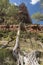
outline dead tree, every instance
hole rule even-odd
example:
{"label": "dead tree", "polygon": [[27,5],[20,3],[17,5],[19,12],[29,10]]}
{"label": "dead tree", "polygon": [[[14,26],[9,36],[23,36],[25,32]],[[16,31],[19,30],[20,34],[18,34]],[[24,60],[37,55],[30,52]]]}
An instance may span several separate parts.
{"label": "dead tree", "polygon": [[[17,61],[17,65],[39,65],[38,61],[39,61],[38,58],[40,54],[40,52],[36,50],[36,51],[32,51],[30,53],[26,53],[26,52],[21,51],[21,49],[20,50],[19,37],[20,37],[20,30],[21,28],[20,28],[21,24],[20,25],[17,32],[16,43],[13,49],[13,56],[14,56],[15,61]],[[5,46],[8,44],[4,45]],[[9,44],[9,43],[8,43]],[[2,47],[3,48],[3,47]]]}
{"label": "dead tree", "polygon": [[32,51],[29,53],[24,52],[20,50],[19,38],[20,34],[20,25],[17,32],[16,43],[13,49],[13,55],[16,62],[17,60],[17,65],[39,65],[38,60],[37,59],[40,52],[38,51]]}
{"label": "dead tree", "polygon": [[23,65],[23,56],[19,53],[21,53],[20,48],[19,40],[20,32],[20,25],[17,32],[16,43],[13,49],[13,55],[16,62],[17,60],[17,65],[21,65],[19,64]]}

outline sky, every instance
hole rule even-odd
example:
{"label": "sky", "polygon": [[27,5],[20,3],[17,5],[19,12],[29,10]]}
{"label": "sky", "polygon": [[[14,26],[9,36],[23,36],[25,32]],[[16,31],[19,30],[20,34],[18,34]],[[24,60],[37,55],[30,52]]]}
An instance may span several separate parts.
{"label": "sky", "polygon": [[[32,14],[39,12],[40,12],[40,0],[10,0],[10,3],[12,3],[17,6],[18,6],[22,3],[26,3],[25,4],[28,10],[28,12],[30,15],[31,18]],[[38,22],[38,24],[43,24],[43,21],[39,21],[41,22]],[[33,24],[34,23],[36,23],[36,20],[32,20]],[[35,21],[35,22],[34,22],[34,21]]]}

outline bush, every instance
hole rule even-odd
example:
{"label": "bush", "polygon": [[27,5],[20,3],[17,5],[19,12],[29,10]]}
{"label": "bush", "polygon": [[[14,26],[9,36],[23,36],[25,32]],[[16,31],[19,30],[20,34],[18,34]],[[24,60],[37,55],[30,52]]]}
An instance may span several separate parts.
{"label": "bush", "polygon": [[[12,51],[13,50],[4,49],[0,49],[0,64],[5,65],[16,65],[13,58]],[[7,61],[7,62],[6,63],[6,61]]]}

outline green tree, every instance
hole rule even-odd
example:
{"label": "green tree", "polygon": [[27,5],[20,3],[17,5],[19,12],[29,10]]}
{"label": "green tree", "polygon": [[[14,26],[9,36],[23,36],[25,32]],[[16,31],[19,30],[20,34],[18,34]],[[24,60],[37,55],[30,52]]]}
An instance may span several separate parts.
{"label": "green tree", "polygon": [[37,13],[36,13],[32,15],[32,19],[35,19],[37,21],[43,21],[43,14],[39,12]]}
{"label": "green tree", "polygon": [[5,19],[4,18],[6,14],[6,9],[8,8],[9,0],[0,0],[0,22],[3,23]]}
{"label": "green tree", "polygon": [[9,3],[9,0],[0,0],[0,22],[3,24],[11,24],[9,23],[13,24],[12,23],[14,24],[15,23],[17,19],[17,15],[18,7],[14,5]]}
{"label": "green tree", "polygon": [[43,0],[40,0],[40,11],[35,13],[31,16],[33,20],[34,18],[37,22],[42,21],[43,21]]}
{"label": "green tree", "polygon": [[19,8],[14,5],[12,4],[11,3],[6,11],[6,17],[7,23],[11,24],[15,24],[17,21],[17,13],[19,9],[17,9]]}

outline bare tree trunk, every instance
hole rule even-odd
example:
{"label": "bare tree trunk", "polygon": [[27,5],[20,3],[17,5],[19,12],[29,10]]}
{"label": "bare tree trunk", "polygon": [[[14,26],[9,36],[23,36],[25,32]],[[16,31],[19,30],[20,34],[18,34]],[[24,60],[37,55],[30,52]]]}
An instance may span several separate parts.
{"label": "bare tree trunk", "polygon": [[[21,52],[24,53],[20,50],[19,37],[20,36],[20,25],[17,32],[16,43],[13,49],[13,56],[14,56],[14,58],[17,60],[17,65],[29,65],[30,64],[30,65],[39,65],[39,64],[36,58],[37,52],[34,51],[33,52],[31,52],[28,54],[27,53],[23,55],[23,54],[21,54]],[[20,24],[21,25],[21,24]]]}

